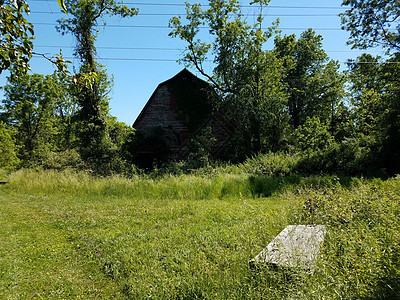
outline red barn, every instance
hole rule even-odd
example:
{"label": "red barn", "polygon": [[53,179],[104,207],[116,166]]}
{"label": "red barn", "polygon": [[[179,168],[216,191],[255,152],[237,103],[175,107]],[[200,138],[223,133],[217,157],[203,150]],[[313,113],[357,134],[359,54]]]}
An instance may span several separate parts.
{"label": "red barn", "polygon": [[181,72],[164,82],[160,83],[146,104],[133,125],[137,132],[138,144],[136,151],[136,160],[140,164],[149,166],[156,161],[165,161],[170,159],[185,160],[194,149],[193,142],[203,133],[205,128],[211,127],[212,135],[216,141],[210,149],[211,154],[215,159],[221,156],[226,145],[231,139],[233,128],[226,122],[221,113],[216,113],[213,108],[213,98],[215,94],[210,84],[199,78],[184,68]]}

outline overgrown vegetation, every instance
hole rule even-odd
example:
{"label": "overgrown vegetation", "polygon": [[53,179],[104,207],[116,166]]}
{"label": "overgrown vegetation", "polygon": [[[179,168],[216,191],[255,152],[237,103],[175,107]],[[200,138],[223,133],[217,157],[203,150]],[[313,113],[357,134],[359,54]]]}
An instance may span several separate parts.
{"label": "overgrown vegetation", "polygon": [[[260,299],[334,299],[397,299],[400,295],[399,277],[400,273],[399,246],[400,177],[385,180],[330,176],[258,175],[246,173],[240,165],[229,171],[225,168],[208,175],[186,175],[157,177],[139,176],[129,179],[123,177],[97,178],[83,172],[22,170],[8,174],[8,184],[0,187],[0,221],[2,229],[0,236],[0,298],[93,298],[140,299],[145,298],[166,299]],[[314,272],[271,268],[251,269],[248,262],[289,224],[326,224],[328,233]]]}
{"label": "overgrown vegetation", "polygon": [[[278,21],[263,31],[263,11],[269,0],[250,1],[260,8],[259,16],[252,24],[246,17],[238,0],[210,0],[207,7],[188,3],[186,21],[176,16],[170,20],[171,36],[183,40],[187,45],[182,62],[197,69],[209,82],[213,90],[212,105],[204,99],[208,93],[202,92],[194,96],[170,86],[177,98],[177,106],[189,116],[190,130],[195,131],[213,108],[221,112],[232,127],[233,138],[224,150],[224,161],[241,163],[261,153],[287,153],[296,158],[295,172],[304,174],[341,173],[354,175],[373,174],[391,176],[400,172],[400,117],[398,81],[400,70],[397,35],[387,28],[399,20],[387,17],[397,15],[397,8],[388,1],[343,1],[351,7],[342,16],[343,26],[351,32],[350,45],[364,49],[381,42],[388,51],[387,61],[365,54],[349,64],[348,72],[340,72],[338,63],[330,59],[322,47],[322,37],[309,28],[298,36],[280,34]],[[77,41],[75,54],[81,62],[79,73],[71,75],[61,53],[54,62],[59,68],[53,75],[24,74],[28,67],[26,60],[30,57],[32,26],[24,21],[23,15],[30,9],[25,1],[17,1],[16,6],[7,0],[1,7],[1,12],[22,20],[25,25],[2,27],[5,32],[2,67],[12,72],[4,91],[0,113],[1,167],[12,168],[28,167],[89,169],[99,175],[121,174],[130,176],[139,172],[137,168],[152,169],[161,174],[190,172],[197,167],[214,167],[216,163],[211,160],[212,133],[200,134],[192,139],[192,151],[187,162],[170,162],[171,152],[157,128],[141,136],[109,114],[108,95],[112,87],[112,78],[94,59],[96,51],[95,43],[100,21],[105,22],[105,15],[131,17],[137,14],[137,10],[112,0],[103,1],[70,0],[58,2],[67,13],[56,28],[63,34],[72,34]],[[10,57],[6,45],[7,38],[14,36],[21,65]],[[198,39],[199,29],[205,25],[210,27],[208,43]],[[209,75],[205,70],[203,62],[213,60],[216,66]],[[269,39],[274,39],[274,48],[265,50]],[[196,145],[207,136],[210,143]],[[369,15],[376,15],[380,20],[370,19]]]}
{"label": "overgrown vegetation", "polygon": [[[66,299],[70,298],[117,299],[400,299],[400,176],[400,127],[398,34],[388,30],[388,25],[398,24],[398,8],[389,1],[343,1],[351,8],[342,16],[344,27],[351,32],[350,44],[363,49],[381,42],[388,51],[387,64],[380,58],[364,54],[355,62],[350,62],[348,72],[340,73],[337,62],[330,61],[322,47],[322,38],[310,28],[299,36],[281,36],[276,22],[264,33],[262,29],[263,9],[269,0],[256,0],[251,3],[260,6],[260,15],[253,25],[242,18],[241,7],[236,0],[210,0],[206,10],[197,5],[187,4],[187,24],[178,18],[171,19],[172,35],[186,41],[188,45],[183,61],[198,69],[215,88],[216,108],[224,107],[227,118],[234,120],[237,127],[225,162],[211,161],[210,152],[214,142],[211,128],[207,127],[192,141],[193,151],[185,162],[168,161],[149,167],[147,174],[133,163],[138,145],[158,144],[160,161],[169,154],[158,133],[145,137],[136,136],[133,129],[118,121],[108,113],[108,96],[113,81],[94,59],[98,20],[107,14],[125,17],[134,16],[138,11],[113,0],[59,0],[59,4],[69,17],[59,21],[59,31],[73,34],[77,39],[76,54],[82,63],[78,74],[70,75],[61,55],[54,62],[59,68],[53,75],[26,74],[32,49],[33,26],[23,18],[30,9],[25,1],[1,1],[0,8],[2,37],[0,41],[0,71],[8,69],[13,73],[4,89],[0,117],[0,299]],[[250,269],[249,262],[288,224],[323,224],[327,226],[327,236],[315,269],[311,271],[265,267]],[[210,25],[211,43],[202,43],[196,36],[200,27]],[[209,54],[217,65],[212,74],[207,74],[201,66]],[[264,46],[269,38],[275,38],[275,49],[265,50]],[[347,81],[350,93],[346,95],[344,87]]]}

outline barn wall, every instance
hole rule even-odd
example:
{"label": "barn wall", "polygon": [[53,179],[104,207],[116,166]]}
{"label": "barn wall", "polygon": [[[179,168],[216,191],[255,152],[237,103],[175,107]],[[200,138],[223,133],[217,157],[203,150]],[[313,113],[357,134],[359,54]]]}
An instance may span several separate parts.
{"label": "barn wall", "polygon": [[181,139],[188,135],[188,128],[183,123],[178,120],[174,111],[176,104],[166,85],[160,85],[153,95],[145,109],[142,113],[145,117],[140,119],[135,125],[135,128],[140,131],[149,133],[156,127],[161,127],[163,130],[163,139],[170,148],[171,151],[176,150],[182,142]]}

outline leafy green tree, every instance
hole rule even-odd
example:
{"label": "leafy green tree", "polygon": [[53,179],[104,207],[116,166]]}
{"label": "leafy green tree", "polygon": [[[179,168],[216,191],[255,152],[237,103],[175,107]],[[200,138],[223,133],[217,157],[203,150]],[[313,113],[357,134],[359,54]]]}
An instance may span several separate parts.
{"label": "leafy green tree", "polygon": [[57,151],[63,151],[72,149],[77,147],[78,143],[77,135],[78,127],[78,122],[76,122],[78,108],[78,104],[76,98],[73,94],[74,90],[71,84],[69,76],[63,72],[54,72],[54,73],[45,77],[46,84],[51,92],[48,96],[52,98],[53,113],[52,118],[53,126],[56,130],[56,134],[53,138],[53,144],[56,145]]}
{"label": "leafy green tree", "polygon": [[381,96],[384,92],[385,84],[380,77],[380,66],[377,64],[381,57],[376,57],[376,58],[369,54],[364,54],[358,58],[356,63],[348,65],[350,68],[349,77],[351,84],[351,99],[356,117],[357,132],[364,135],[370,135],[375,133],[377,129],[384,110],[383,104],[381,100]]}
{"label": "leafy green tree", "polygon": [[16,166],[19,161],[17,157],[17,149],[14,136],[12,129],[8,128],[6,124],[0,121],[0,168],[12,168]]}
{"label": "leafy green tree", "polygon": [[284,65],[285,75],[282,81],[289,95],[288,104],[288,110],[290,117],[291,125],[295,128],[305,123],[306,119],[317,115],[321,121],[332,126],[332,132],[339,128],[337,112],[340,105],[343,109],[342,100],[344,93],[344,84],[345,80],[343,75],[339,73],[339,64],[333,60],[329,60],[327,55],[322,48],[322,35],[317,35],[311,28],[302,33],[297,41],[294,34],[282,37],[278,35],[275,39],[275,52],[278,57],[284,60]]}
{"label": "leafy green tree", "polygon": [[311,153],[318,150],[324,150],[328,148],[332,144],[334,140],[328,130],[328,127],[322,123],[318,117],[307,117],[307,118],[304,124],[299,126],[295,131],[296,145],[301,152],[310,154]]}
{"label": "leafy green tree", "polygon": [[16,0],[15,1],[9,0],[1,0],[0,3],[0,60],[0,75],[4,70],[11,69],[20,72],[26,72],[29,68],[29,61],[32,55],[32,50],[33,46],[32,42],[34,33],[32,24],[25,19],[25,15],[29,13],[29,8],[26,1]]}
{"label": "leafy green tree", "polygon": [[[186,10],[187,14],[185,25],[178,16],[170,20],[171,31],[170,36],[183,40],[187,44],[185,53],[181,61],[187,65],[196,68],[215,88],[216,108],[224,111],[231,120],[237,124],[236,136],[232,151],[238,159],[270,148],[279,147],[282,138],[286,120],[285,108],[286,104],[286,95],[279,82],[281,75],[281,63],[272,52],[263,49],[267,41],[276,31],[276,23],[265,31],[262,30],[263,17],[261,13],[254,24],[250,24],[244,19],[239,0],[210,0],[207,9],[203,10],[199,4],[187,4]],[[212,42],[205,42],[198,37],[202,26],[209,27],[209,38]],[[211,75],[206,72],[204,65],[209,58],[216,64]],[[267,5],[269,1],[251,1],[250,4]]]}
{"label": "leafy green tree", "polygon": [[45,157],[52,151],[63,151],[71,149],[75,146],[75,133],[76,129],[73,120],[76,110],[76,105],[68,90],[69,84],[63,79],[65,75],[61,73],[53,73],[55,74],[45,76],[37,74],[30,75],[26,74],[16,77],[10,77],[7,84],[4,88],[5,97],[2,101],[2,111],[0,118],[2,120],[15,130],[15,134],[19,148],[19,156],[25,163],[38,162]]}
{"label": "leafy green tree", "polygon": [[129,8],[121,3],[113,0],[65,0],[65,7],[69,17],[58,20],[59,24],[58,29],[63,35],[69,33],[75,37],[77,42],[75,50],[75,54],[81,61],[80,73],[75,75],[73,79],[76,87],[75,94],[80,107],[79,116],[81,125],[80,138],[80,152],[85,160],[96,165],[100,165],[110,159],[112,148],[108,134],[106,117],[108,110],[108,104],[104,94],[105,88],[100,86],[105,83],[110,82],[105,77],[105,72],[101,70],[95,60],[96,51],[95,44],[100,25],[105,25],[105,17],[110,16],[131,17],[137,14],[137,10],[133,8]]}
{"label": "leafy green tree", "polygon": [[354,109],[356,124],[356,129],[360,139],[368,141],[367,147],[370,147],[376,158],[379,159],[377,167],[386,167],[394,172],[400,170],[400,85],[400,54],[395,54],[383,64],[380,57],[373,57],[368,54],[364,54],[358,58],[356,62],[350,64],[350,72],[349,77],[351,81],[352,102]]}
{"label": "leafy green tree", "polygon": [[343,27],[342,28],[350,32],[350,38],[348,42],[354,48],[366,49],[371,47],[382,46],[388,50],[392,50],[398,52],[400,49],[400,33],[399,29],[400,11],[400,6],[398,1],[388,0],[344,0],[342,5],[347,5],[351,7],[342,14],[341,13]]}
{"label": "leafy green tree", "polygon": [[357,132],[372,145],[371,151],[379,160],[378,165],[385,166],[395,172],[400,171],[400,96],[399,91],[400,61],[400,36],[399,29],[400,7],[398,1],[382,0],[344,0],[342,4],[351,6],[342,16],[343,28],[350,32],[350,38],[348,42],[354,48],[366,49],[373,47],[380,46],[392,55],[382,64],[380,57],[376,58],[366,54],[359,57],[357,61],[350,64],[350,76],[353,94],[352,100],[355,108]]}
{"label": "leafy green tree", "polygon": [[9,84],[4,87],[5,97],[3,101],[3,114],[2,118],[6,120],[9,126],[12,126],[16,131],[16,136],[20,149],[19,157],[26,162],[34,161],[45,154],[51,148],[50,143],[54,129],[50,118],[53,113],[52,97],[49,96],[50,91],[47,86],[43,75],[35,74],[33,75],[24,75],[9,79]]}

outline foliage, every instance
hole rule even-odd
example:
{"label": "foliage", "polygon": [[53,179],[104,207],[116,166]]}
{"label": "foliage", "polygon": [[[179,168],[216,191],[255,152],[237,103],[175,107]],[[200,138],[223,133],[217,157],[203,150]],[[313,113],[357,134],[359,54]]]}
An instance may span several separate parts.
{"label": "foliage", "polygon": [[[228,117],[238,124],[236,132],[235,142],[232,146],[231,152],[236,159],[259,152],[259,151],[275,147],[279,148],[286,120],[286,116],[284,112],[286,96],[279,82],[281,62],[270,52],[264,51],[263,47],[275,31],[275,23],[266,32],[261,29],[263,18],[261,13],[254,24],[249,24],[243,16],[239,2],[235,0],[223,1],[210,0],[208,8],[204,10],[197,4],[192,5],[187,2],[187,24],[183,24],[179,17],[175,17],[170,20],[171,36],[179,38],[187,43],[186,51],[181,61],[195,68],[210,81],[216,91],[217,99],[216,108],[224,111]],[[198,38],[200,27],[205,25],[210,27],[209,34],[210,43],[204,42]],[[204,68],[204,64],[207,59],[212,59],[215,64],[213,74],[207,74]],[[269,1],[252,1],[252,4],[266,5]]]}
{"label": "foliage", "polygon": [[51,117],[54,112],[54,108],[53,103],[54,99],[50,86],[46,83],[43,75],[35,74],[33,75],[24,75],[13,79],[9,78],[9,83],[4,89],[5,93],[3,118],[5,117],[9,125],[15,127],[17,140],[20,147],[19,156],[24,162],[34,161],[45,155],[46,152],[51,150],[51,138],[54,133],[54,129],[52,125]]}
{"label": "foliage", "polygon": [[0,168],[12,168],[17,165],[19,161],[17,157],[17,149],[14,136],[14,132],[9,128],[4,123],[0,121]]}
{"label": "foliage", "polygon": [[339,63],[332,60],[328,61],[328,56],[322,48],[322,35],[316,35],[312,29],[308,29],[302,33],[297,41],[294,34],[282,37],[278,35],[275,39],[275,46],[274,51],[278,57],[284,60],[283,68],[285,75],[282,80],[289,95],[288,104],[288,112],[290,116],[292,125],[295,129],[304,123],[308,117],[317,116],[325,123],[340,127],[340,124],[334,124],[338,109],[343,97],[344,91],[344,76],[339,73]]}
{"label": "foliage", "polygon": [[384,0],[372,1],[344,0],[342,4],[351,6],[342,16],[343,28],[350,32],[350,38],[348,42],[355,48],[366,49],[371,47],[380,46],[387,49],[387,54],[391,54],[386,63],[380,64],[380,57],[375,58],[370,55],[365,54],[359,57],[357,62],[350,62],[350,77],[353,95],[352,100],[355,107],[356,131],[363,140],[364,135],[375,142],[371,150],[377,162],[378,168],[388,168],[390,174],[400,171],[400,126],[399,121],[400,111],[398,83],[399,67],[399,57],[398,53],[400,49],[399,26],[399,7],[397,2]]}
{"label": "foliage", "polygon": [[[131,17],[137,14],[137,10],[133,8],[129,8],[121,3],[113,0],[98,0],[94,1],[82,0],[68,0],[64,2],[64,7],[70,17],[61,19],[57,28],[63,35],[69,33],[75,37],[77,42],[75,50],[75,54],[81,61],[80,73],[74,76],[75,88],[76,86],[75,95],[80,106],[79,117],[80,125],[80,153],[82,158],[94,168],[104,165],[112,165],[114,159],[112,142],[110,142],[106,119],[108,104],[104,94],[104,83],[108,82],[105,71],[100,71],[98,65],[95,60],[96,49],[95,44],[98,32],[98,28],[101,24],[105,25],[105,15],[112,16]],[[106,110],[103,105],[106,104]]]}
{"label": "foliage", "polygon": [[32,24],[27,21],[24,16],[25,14],[29,14],[30,10],[26,1],[20,0],[15,1],[9,0],[0,1],[0,51],[0,73],[5,70],[12,69],[17,72],[24,73],[29,70],[29,61],[32,55],[32,50],[33,46],[32,42],[34,33]]}
{"label": "foliage", "polygon": [[44,157],[41,159],[40,166],[46,169],[50,169],[61,170],[68,169],[70,168],[80,170],[87,169],[87,167],[82,160],[78,152],[74,149],[66,149],[66,150],[54,152],[50,152]]}
{"label": "foliage", "polygon": [[388,174],[379,174],[380,168],[379,163],[378,163],[371,152],[371,146],[369,141],[355,138],[347,138],[340,143],[332,143],[324,149],[320,149],[312,152],[311,151],[306,155],[302,155],[294,169],[294,170],[301,174],[336,174],[334,173],[353,175],[382,175],[386,177]]}
{"label": "foliage", "polygon": [[[32,56],[34,33],[33,25],[25,19],[25,14],[29,16],[30,10],[27,2],[23,0],[2,0],[0,3],[0,31],[1,35],[0,40],[0,74],[5,70],[10,69],[14,75],[23,74],[30,70],[29,61]],[[35,53],[42,56],[57,66],[61,70],[66,70],[66,63],[61,55],[54,59],[47,58],[45,54]],[[64,0],[58,0],[59,7],[66,12]]]}
{"label": "foliage", "polygon": [[[294,173],[295,167],[299,159],[299,155],[286,154],[282,152],[270,152],[267,154],[261,154],[247,159],[236,168],[239,169],[239,172],[245,172],[253,175],[280,176],[290,175]],[[235,170],[229,169],[233,166],[228,167],[228,169],[231,173]]]}
{"label": "foliage", "polygon": [[16,141],[19,147],[18,152],[18,157],[26,164],[38,163],[48,155],[51,151],[61,151],[73,148],[74,138],[74,131],[72,117],[75,112],[75,103],[66,90],[67,85],[63,80],[63,74],[56,73],[54,74],[45,76],[37,74],[29,75],[25,74],[18,77],[9,77],[8,84],[4,87],[5,97],[3,104],[1,118],[15,131]]}
{"label": "foliage", "polygon": [[358,58],[358,62],[350,64],[350,72],[349,77],[351,81],[352,96],[351,100],[354,108],[356,123],[356,132],[362,139],[365,135],[371,140],[375,141],[372,145],[372,150],[376,158],[379,158],[379,168],[388,168],[392,173],[400,171],[400,126],[399,119],[400,115],[399,88],[399,79],[400,74],[399,59],[398,53],[388,59],[388,63],[379,64],[380,58],[375,58],[368,54],[364,54]]}
{"label": "foliage", "polygon": [[399,52],[400,48],[399,22],[400,8],[396,1],[388,0],[344,0],[342,5],[349,5],[350,7],[345,13],[341,14],[343,27],[346,30],[350,32],[350,38],[348,42],[354,48],[366,49],[372,47],[381,46],[389,51]]}
{"label": "foliage", "polygon": [[119,2],[112,0],[98,0],[94,1],[80,0],[66,0],[64,3],[69,17],[59,20],[58,30],[63,34],[71,33],[77,39],[77,43],[75,53],[88,68],[94,68],[94,62],[95,48],[94,44],[98,33],[98,26],[105,25],[105,21],[104,17],[107,15],[110,16],[131,17],[137,14],[137,9],[131,9]]}
{"label": "foliage", "polygon": [[210,165],[211,159],[211,151],[212,147],[216,140],[212,135],[212,128],[209,126],[203,129],[191,142],[192,150],[193,150],[189,155],[188,160],[185,166],[190,169],[195,169],[203,167]]}
{"label": "foliage", "polygon": [[320,121],[319,117],[307,117],[305,123],[297,128],[294,133],[295,137],[295,143],[298,150],[303,154],[310,153],[319,150],[323,150],[330,146],[333,142],[333,138],[329,132],[327,126]]}

